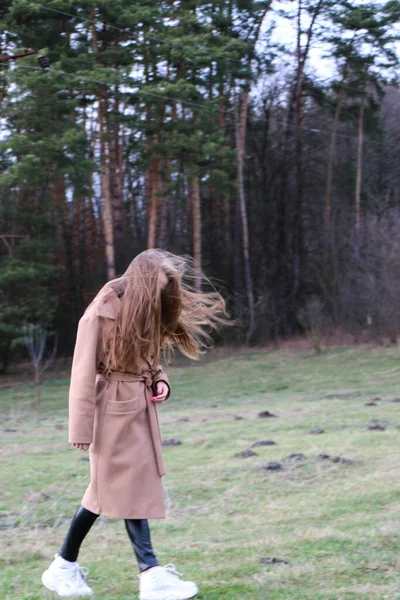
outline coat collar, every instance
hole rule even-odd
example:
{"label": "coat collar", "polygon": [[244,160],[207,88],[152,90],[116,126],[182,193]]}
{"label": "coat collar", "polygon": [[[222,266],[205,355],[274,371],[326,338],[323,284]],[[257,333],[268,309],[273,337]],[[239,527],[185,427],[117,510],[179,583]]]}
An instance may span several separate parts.
{"label": "coat collar", "polygon": [[99,293],[97,299],[97,309],[96,311],[98,316],[107,318],[115,320],[116,316],[120,309],[121,305],[120,300],[114,290],[109,286],[105,286]]}

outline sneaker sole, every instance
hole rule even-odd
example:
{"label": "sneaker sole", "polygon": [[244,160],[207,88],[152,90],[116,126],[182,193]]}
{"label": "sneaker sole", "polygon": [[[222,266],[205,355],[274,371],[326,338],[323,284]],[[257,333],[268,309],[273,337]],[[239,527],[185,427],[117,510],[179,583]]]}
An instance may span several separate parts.
{"label": "sneaker sole", "polygon": [[178,595],[176,594],[172,594],[162,595],[158,592],[159,593],[145,593],[139,595],[139,600],[189,600],[196,597],[200,590],[196,589],[188,595],[187,593]]}
{"label": "sneaker sole", "polygon": [[42,574],[41,578],[42,584],[49,590],[55,593],[60,597],[87,597],[93,595],[94,592],[92,591],[88,593],[82,594],[72,594],[64,595],[66,594],[61,594],[57,591],[57,587],[55,587],[51,583],[48,578],[49,574],[47,570]]}
{"label": "sneaker sole", "polygon": [[189,600],[196,597],[198,592],[197,591],[194,595],[186,596],[188,595],[182,596],[170,595],[161,597],[160,595],[156,596],[152,595],[150,596],[148,595],[144,596],[140,595],[138,600]]}

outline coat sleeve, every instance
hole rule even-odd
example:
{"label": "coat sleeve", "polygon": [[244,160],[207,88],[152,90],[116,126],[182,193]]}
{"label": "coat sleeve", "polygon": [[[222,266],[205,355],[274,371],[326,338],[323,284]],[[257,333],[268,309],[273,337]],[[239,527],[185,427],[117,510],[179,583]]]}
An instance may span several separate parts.
{"label": "coat sleeve", "polygon": [[156,372],[153,378],[152,387],[155,394],[157,393],[156,386],[157,382],[161,381],[167,384],[168,388],[168,393],[166,397],[167,400],[169,398],[171,393],[171,389],[168,377],[164,370],[162,369],[161,365],[157,365],[156,368]]}
{"label": "coat sleeve", "polygon": [[91,443],[93,439],[94,420],[96,396],[95,390],[97,365],[97,351],[99,332],[99,320],[97,316],[84,314],[79,322],[75,347],[73,358],[69,394],[69,441],[79,443]]}

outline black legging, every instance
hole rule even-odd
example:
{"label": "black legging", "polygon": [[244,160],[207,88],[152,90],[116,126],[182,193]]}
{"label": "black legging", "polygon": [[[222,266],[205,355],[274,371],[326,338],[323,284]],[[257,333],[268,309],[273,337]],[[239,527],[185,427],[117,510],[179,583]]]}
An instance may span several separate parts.
{"label": "black legging", "polygon": [[[152,547],[148,522],[146,519],[125,519],[125,525],[137,559],[140,571],[142,572],[159,564],[154,554]],[[60,552],[61,557],[68,561],[75,562],[77,559],[80,547],[84,539],[99,515],[95,514],[81,506],[77,510],[74,516]]]}

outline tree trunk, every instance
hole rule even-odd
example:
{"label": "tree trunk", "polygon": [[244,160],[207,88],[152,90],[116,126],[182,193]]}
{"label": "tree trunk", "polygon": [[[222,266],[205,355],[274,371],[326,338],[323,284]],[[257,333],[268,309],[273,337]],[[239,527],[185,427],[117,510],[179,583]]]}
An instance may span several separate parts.
{"label": "tree trunk", "polygon": [[356,241],[358,247],[360,239],[361,215],[360,205],[361,195],[362,169],[363,135],[365,98],[364,95],[361,99],[359,114],[358,125],[357,157],[356,177],[355,200],[355,223]]}
{"label": "tree trunk", "polygon": [[297,27],[297,65],[296,82],[295,105],[296,124],[295,131],[295,151],[296,173],[296,197],[294,207],[293,226],[292,249],[292,262],[293,266],[292,281],[292,296],[297,304],[300,298],[299,289],[303,280],[304,250],[304,228],[303,223],[304,203],[303,199],[304,191],[303,143],[302,121],[303,119],[303,89],[305,65],[309,55],[315,23],[323,5],[323,0],[319,0],[313,8],[313,13],[306,34],[306,43],[302,48],[302,35],[303,29],[302,20],[304,8],[302,0],[298,0]]}
{"label": "tree trunk", "polygon": [[248,344],[255,328],[255,314],[253,284],[251,270],[249,244],[249,234],[244,182],[244,159],[248,100],[249,92],[245,90],[242,94],[241,105],[239,109],[239,100],[237,94],[235,94],[235,129],[237,162],[237,176],[239,197],[240,213],[242,229],[242,245],[247,299],[249,315],[249,325],[246,340]]}
{"label": "tree trunk", "polygon": [[168,241],[168,226],[169,204],[169,190],[172,180],[172,160],[168,158],[163,161],[164,170],[164,176],[162,182],[162,194],[160,197],[160,219],[159,242],[159,248],[166,248]]}
{"label": "tree trunk", "polygon": [[147,246],[149,249],[155,247],[156,243],[156,235],[158,218],[159,204],[159,182],[160,160],[156,159],[151,162],[149,169],[150,200],[149,224],[148,235],[148,242]]}
{"label": "tree trunk", "polygon": [[[104,231],[106,267],[108,280],[116,278],[113,218],[113,214],[110,188],[109,161],[107,142],[107,109],[108,105],[107,90],[106,86],[99,87],[96,95],[98,104],[98,116],[100,147],[100,155],[101,167],[100,171],[101,179],[102,205],[103,233]],[[92,48],[95,55],[99,54],[99,49],[97,31],[96,26],[93,24],[91,28],[92,38]],[[95,17],[95,12],[93,8],[91,15],[94,21]]]}
{"label": "tree trunk", "polygon": [[[191,177],[192,207],[192,219],[193,241],[193,249],[194,265],[195,269],[200,271],[202,263],[201,232],[201,208],[200,193],[199,178],[196,174]],[[201,277],[200,275],[196,278],[195,285],[196,291],[201,292]]]}
{"label": "tree trunk", "polygon": [[[123,191],[121,187],[121,173],[122,167],[120,153],[120,124],[116,122],[119,112],[119,102],[117,98],[114,101],[113,111],[114,121],[108,135],[109,143],[109,167],[111,200],[113,213],[114,235],[114,241],[117,266],[119,270],[123,261],[124,249],[124,230],[125,214],[123,200]],[[118,90],[115,92],[118,94]]]}
{"label": "tree trunk", "polygon": [[326,268],[328,265],[331,245],[330,241],[331,233],[331,208],[332,186],[333,173],[337,134],[341,109],[344,97],[344,81],[339,92],[338,101],[336,107],[333,126],[329,152],[326,183],[324,214],[324,263]]}
{"label": "tree trunk", "polygon": [[98,111],[101,163],[101,186],[103,205],[102,215],[103,219],[107,275],[109,281],[116,277],[114,240],[113,217],[113,209],[111,201],[109,167],[109,160],[106,136],[107,90],[104,88],[99,91],[98,98],[99,106]]}
{"label": "tree trunk", "polygon": [[[85,272],[85,282],[83,294],[85,308],[93,297],[93,293],[97,280],[96,276],[99,271],[99,243],[100,237],[99,233],[100,225],[98,218],[96,218],[94,202],[94,174],[92,168],[89,177],[88,188],[88,192],[85,204],[84,220],[85,234],[85,248],[84,253],[86,257]],[[98,133],[96,127],[96,119],[92,117],[90,127],[90,136],[89,151],[88,156],[89,160],[93,165]],[[101,262],[104,259],[100,257]]]}

